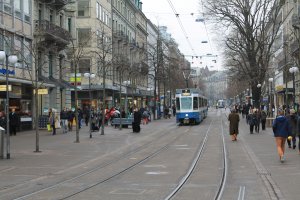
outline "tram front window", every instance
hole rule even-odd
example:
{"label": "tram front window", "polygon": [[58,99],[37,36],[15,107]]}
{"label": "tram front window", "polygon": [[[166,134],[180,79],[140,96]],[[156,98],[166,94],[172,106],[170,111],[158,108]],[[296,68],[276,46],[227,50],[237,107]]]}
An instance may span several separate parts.
{"label": "tram front window", "polygon": [[191,110],[192,108],[192,98],[190,97],[182,97],[181,100],[181,109],[186,110]]}

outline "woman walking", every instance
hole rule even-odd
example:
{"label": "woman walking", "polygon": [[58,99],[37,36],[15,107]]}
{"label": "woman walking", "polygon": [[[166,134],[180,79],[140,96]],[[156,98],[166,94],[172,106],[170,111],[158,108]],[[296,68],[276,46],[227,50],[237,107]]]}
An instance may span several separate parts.
{"label": "woman walking", "polygon": [[283,163],[285,160],[284,155],[285,149],[285,145],[286,139],[291,133],[291,127],[289,123],[287,118],[284,116],[284,112],[283,110],[279,110],[278,112],[278,116],[275,119],[272,126],[275,139],[278,153],[280,160]]}
{"label": "woman walking", "polygon": [[232,140],[233,141],[237,141],[237,136],[239,132],[238,130],[239,122],[240,118],[239,120],[239,115],[237,114],[235,109],[233,109],[230,114],[229,113],[228,119],[230,123],[229,128],[229,132],[231,136]]}

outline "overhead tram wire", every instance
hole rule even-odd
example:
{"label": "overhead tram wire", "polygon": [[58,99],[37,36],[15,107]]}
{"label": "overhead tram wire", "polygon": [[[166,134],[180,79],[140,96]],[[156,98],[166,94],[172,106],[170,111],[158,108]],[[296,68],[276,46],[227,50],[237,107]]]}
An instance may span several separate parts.
{"label": "overhead tram wire", "polygon": [[195,55],[196,55],[193,47],[185,30],[180,18],[178,13],[177,13],[175,8],[171,1],[172,0],[167,0],[176,17],[182,31],[192,51]]}

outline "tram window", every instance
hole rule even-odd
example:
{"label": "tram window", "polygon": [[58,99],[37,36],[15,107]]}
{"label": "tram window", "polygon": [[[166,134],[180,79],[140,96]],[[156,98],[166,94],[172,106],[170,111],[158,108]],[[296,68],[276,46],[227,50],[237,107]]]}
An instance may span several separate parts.
{"label": "tram window", "polygon": [[194,110],[198,110],[198,97],[194,97],[193,100],[193,108]]}
{"label": "tram window", "polygon": [[180,103],[179,98],[176,98],[176,110],[180,110]]}

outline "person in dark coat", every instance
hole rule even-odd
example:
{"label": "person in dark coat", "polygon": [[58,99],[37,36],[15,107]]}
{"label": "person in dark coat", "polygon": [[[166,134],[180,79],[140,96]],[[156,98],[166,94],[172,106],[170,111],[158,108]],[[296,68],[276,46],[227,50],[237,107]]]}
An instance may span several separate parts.
{"label": "person in dark coat", "polygon": [[13,108],[11,113],[9,115],[9,119],[10,131],[10,135],[16,135],[17,126],[18,128],[20,125],[20,121],[18,116],[16,112],[15,114],[15,109]]}
{"label": "person in dark coat", "polygon": [[71,110],[73,109],[69,109],[68,112],[68,127],[69,131],[72,131],[73,123],[73,122],[75,115],[73,111]]}
{"label": "person in dark coat", "polygon": [[228,118],[230,124],[229,127],[229,134],[231,135],[232,141],[237,141],[237,136],[239,132],[238,128],[240,119],[239,120],[239,115],[237,114],[235,109],[233,109],[229,115]]}
{"label": "person in dark coat", "polygon": [[278,113],[278,115],[273,122],[272,128],[273,128],[274,137],[275,137],[278,154],[281,162],[284,162],[285,158],[284,157],[285,147],[285,143],[288,136],[291,135],[292,129],[288,120],[284,115],[284,110],[279,110]]}
{"label": "person in dark coat", "polygon": [[265,130],[266,121],[267,115],[266,111],[264,110],[262,110],[261,114],[261,118],[262,130]]}
{"label": "person in dark coat", "polygon": [[137,108],[134,110],[133,119],[132,125],[133,131],[134,132],[139,133],[140,131],[140,125],[142,117],[142,115]]}
{"label": "person in dark coat", "polygon": [[297,148],[296,147],[296,142],[297,126],[297,118],[296,113],[294,109],[290,109],[290,114],[285,117],[288,119],[288,120],[292,129],[291,135],[289,136],[292,136],[292,140],[287,140],[288,146],[290,148],[292,148],[292,143],[293,145],[293,149]]}
{"label": "person in dark coat", "polygon": [[246,118],[247,118],[248,123],[250,128],[250,134],[253,134],[253,132],[256,121],[255,114],[254,116],[253,110],[250,110],[250,111]]}

